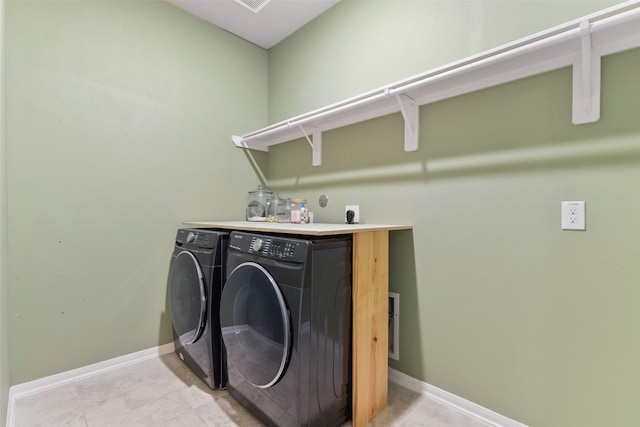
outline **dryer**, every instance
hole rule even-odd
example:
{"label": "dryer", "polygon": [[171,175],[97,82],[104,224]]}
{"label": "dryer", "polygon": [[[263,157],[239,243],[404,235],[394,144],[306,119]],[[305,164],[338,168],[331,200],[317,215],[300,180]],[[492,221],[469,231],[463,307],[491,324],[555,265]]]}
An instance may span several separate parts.
{"label": "dryer", "polygon": [[168,278],[168,297],[173,329],[175,351],[179,358],[204,382],[212,389],[224,388],[226,384],[226,367],[220,332],[219,311],[221,293],[224,282],[226,254],[229,232],[199,229],[178,229]]}
{"label": "dryer", "polygon": [[228,375],[227,391],[265,424],[279,427],[318,426],[340,426],[350,418],[351,396],[350,342],[351,338],[351,236],[324,238],[294,238],[284,235],[268,235],[233,231],[230,236],[227,261],[227,279],[222,293],[220,315],[223,340],[227,355]]}

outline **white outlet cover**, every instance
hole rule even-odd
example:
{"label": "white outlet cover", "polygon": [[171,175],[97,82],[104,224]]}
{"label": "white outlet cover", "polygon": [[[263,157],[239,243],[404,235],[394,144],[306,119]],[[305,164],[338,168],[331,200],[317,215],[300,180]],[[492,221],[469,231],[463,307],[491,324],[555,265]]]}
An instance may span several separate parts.
{"label": "white outlet cover", "polygon": [[360,223],[360,218],[359,205],[346,205],[345,208],[345,220],[346,218],[346,212],[350,210],[354,211],[354,216],[353,223],[357,223],[356,224]]}
{"label": "white outlet cover", "polygon": [[586,230],[585,201],[563,201],[561,206],[562,212],[561,226],[563,230]]}

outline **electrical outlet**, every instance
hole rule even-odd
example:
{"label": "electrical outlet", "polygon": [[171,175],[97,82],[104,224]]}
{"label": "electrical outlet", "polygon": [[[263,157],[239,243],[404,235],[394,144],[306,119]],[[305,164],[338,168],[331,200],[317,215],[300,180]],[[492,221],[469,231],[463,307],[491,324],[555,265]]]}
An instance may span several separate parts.
{"label": "electrical outlet", "polygon": [[586,230],[585,203],[584,201],[564,201],[561,206],[562,214],[562,219],[561,224],[563,230]]}
{"label": "electrical outlet", "polygon": [[348,217],[348,211],[352,211],[353,213],[353,220],[349,223],[356,223],[356,224],[360,222],[360,215],[359,206],[357,205],[346,205],[345,208],[345,222],[349,224]]}
{"label": "electrical outlet", "polygon": [[399,324],[400,308],[399,293],[388,292],[389,306],[389,312],[388,316],[389,326],[388,336],[389,342],[389,357],[395,360],[399,360]]}

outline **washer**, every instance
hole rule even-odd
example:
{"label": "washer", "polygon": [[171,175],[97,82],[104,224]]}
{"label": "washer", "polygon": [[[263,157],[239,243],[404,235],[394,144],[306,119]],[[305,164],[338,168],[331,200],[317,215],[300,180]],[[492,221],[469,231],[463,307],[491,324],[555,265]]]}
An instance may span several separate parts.
{"label": "washer", "polygon": [[351,344],[351,241],[349,236],[311,239],[233,231],[230,236],[227,263],[227,280],[222,293],[220,313],[223,341],[226,348],[229,379],[227,388],[230,394],[265,424],[279,427],[318,426],[340,426],[350,418],[351,408]]}
{"label": "washer", "polygon": [[198,229],[178,229],[168,279],[168,296],[173,328],[175,352],[195,374],[212,389],[222,388],[226,387],[226,367],[220,332],[219,314],[220,296],[224,282],[226,254],[229,232]]}

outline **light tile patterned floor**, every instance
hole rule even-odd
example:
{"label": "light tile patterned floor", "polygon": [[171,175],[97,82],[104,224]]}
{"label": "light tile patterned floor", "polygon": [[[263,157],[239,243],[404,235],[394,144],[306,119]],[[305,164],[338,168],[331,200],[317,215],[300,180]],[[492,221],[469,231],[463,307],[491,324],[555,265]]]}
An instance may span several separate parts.
{"label": "light tile patterned floor", "polygon": [[[234,426],[249,427],[262,425],[241,406],[225,391],[213,391],[198,379],[174,354],[170,353],[161,357],[95,376],[17,400],[15,410],[16,427],[48,426],[88,427],[113,426],[164,426],[187,427],[210,426],[230,427]],[[390,382],[389,389],[389,405],[368,425],[372,427],[392,426],[467,427],[487,427],[481,423],[436,402]],[[349,421],[344,427],[352,427]]]}

